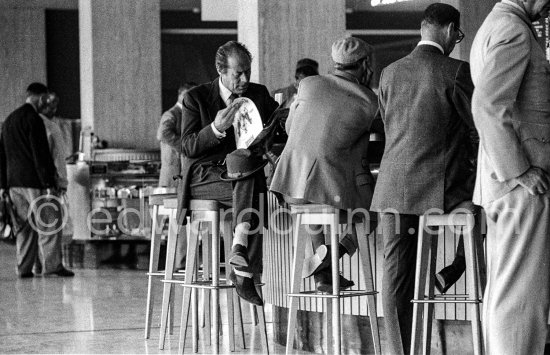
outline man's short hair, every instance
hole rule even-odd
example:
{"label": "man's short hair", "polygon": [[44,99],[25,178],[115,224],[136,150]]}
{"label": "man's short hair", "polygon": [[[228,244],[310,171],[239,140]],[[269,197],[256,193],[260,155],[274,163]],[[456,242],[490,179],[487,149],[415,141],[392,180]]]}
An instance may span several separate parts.
{"label": "man's short hair", "polygon": [[195,86],[197,86],[197,83],[193,82],[187,82],[180,84],[178,88],[178,96],[182,94],[183,92],[188,90],[194,87]]}
{"label": "man's short hair", "polygon": [[311,66],[304,66],[297,68],[295,73],[295,77],[298,77],[298,75],[302,75],[305,77],[314,76],[319,74],[317,69]]}
{"label": "man's short hair", "polygon": [[33,82],[26,88],[27,96],[35,96],[42,95],[48,93],[48,89],[47,88],[44,84],[37,82]]}
{"label": "man's short hair", "polygon": [[215,65],[217,70],[221,73],[226,73],[228,66],[228,58],[233,55],[238,54],[246,56],[252,62],[252,56],[248,49],[247,49],[245,45],[237,41],[230,41],[219,47],[216,53],[215,58]]}
{"label": "man's short hair", "polygon": [[445,26],[451,23],[454,23],[456,27],[460,27],[460,13],[457,9],[450,5],[442,3],[435,3],[428,6],[424,12],[424,16],[422,22],[423,26],[425,24],[436,25],[440,27]]}
{"label": "man's short hair", "polygon": [[317,72],[319,68],[319,66],[318,62],[312,59],[308,58],[303,58],[299,60],[298,59],[296,66],[296,71],[301,68],[304,67],[309,67],[307,66],[314,68]]}

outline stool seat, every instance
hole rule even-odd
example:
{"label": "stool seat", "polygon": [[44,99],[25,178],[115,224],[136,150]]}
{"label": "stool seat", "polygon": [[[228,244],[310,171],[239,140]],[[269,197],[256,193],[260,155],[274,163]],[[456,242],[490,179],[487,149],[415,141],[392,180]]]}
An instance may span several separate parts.
{"label": "stool seat", "polygon": [[148,200],[149,205],[154,206],[152,205],[156,205],[159,206],[164,204],[164,200],[170,198],[175,198],[178,196],[175,194],[171,193],[168,193],[164,194],[153,194],[149,195]]}
{"label": "stool seat", "polygon": [[190,201],[189,208],[190,211],[211,211],[215,212],[219,211],[221,205],[218,201],[212,200],[200,200],[194,199]]}
{"label": "stool seat", "polygon": [[[334,214],[338,214],[340,221],[349,223],[348,218],[348,214],[346,210],[342,210],[337,208],[333,206],[322,204],[315,204],[289,204],[291,212],[291,214],[313,215]],[[363,222],[363,219],[368,220],[372,220],[371,213],[365,209],[364,213],[354,213],[352,216],[352,223],[359,223]]]}

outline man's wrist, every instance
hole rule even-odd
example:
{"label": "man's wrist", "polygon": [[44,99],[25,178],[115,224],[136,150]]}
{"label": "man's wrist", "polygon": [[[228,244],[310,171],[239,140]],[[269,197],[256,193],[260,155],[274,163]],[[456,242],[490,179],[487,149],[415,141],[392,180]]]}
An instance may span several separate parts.
{"label": "man's wrist", "polygon": [[226,137],[226,133],[224,132],[220,132],[215,126],[214,122],[212,122],[211,125],[213,131],[216,137],[219,139]]}

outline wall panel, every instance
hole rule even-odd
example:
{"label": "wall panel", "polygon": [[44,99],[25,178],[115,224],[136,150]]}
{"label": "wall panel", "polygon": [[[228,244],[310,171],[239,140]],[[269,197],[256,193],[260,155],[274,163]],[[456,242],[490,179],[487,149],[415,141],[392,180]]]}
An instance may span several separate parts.
{"label": "wall panel", "polygon": [[2,8],[0,12],[0,36],[1,40],[0,51],[0,123],[4,120],[11,112],[24,103],[26,86],[35,81],[46,83],[45,25],[45,11],[40,9],[14,9]]}

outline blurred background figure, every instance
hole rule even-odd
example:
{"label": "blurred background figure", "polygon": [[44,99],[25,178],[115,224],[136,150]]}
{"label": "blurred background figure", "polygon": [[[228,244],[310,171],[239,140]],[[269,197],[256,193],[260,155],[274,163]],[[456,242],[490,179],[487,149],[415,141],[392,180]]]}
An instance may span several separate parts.
{"label": "blurred background figure", "polygon": [[290,85],[286,87],[275,90],[271,95],[277,99],[276,94],[282,94],[282,100],[280,103],[282,108],[289,108],[294,100],[300,82],[303,78],[319,74],[318,69],[319,66],[317,61],[307,58],[302,59],[298,60],[295,71],[295,82]]}
{"label": "blurred background figure", "polygon": [[160,142],[161,154],[161,167],[159,181],[159,187],[176,187],[176,182],[173,177],[180,174],[181,132],[182,110],[182,98],[186,91],[197,84],[193,82],[188,82],[181,85],[178,89],[178,96],[176,104],[170,109],[163,113],[157,133],[157,138]]}

